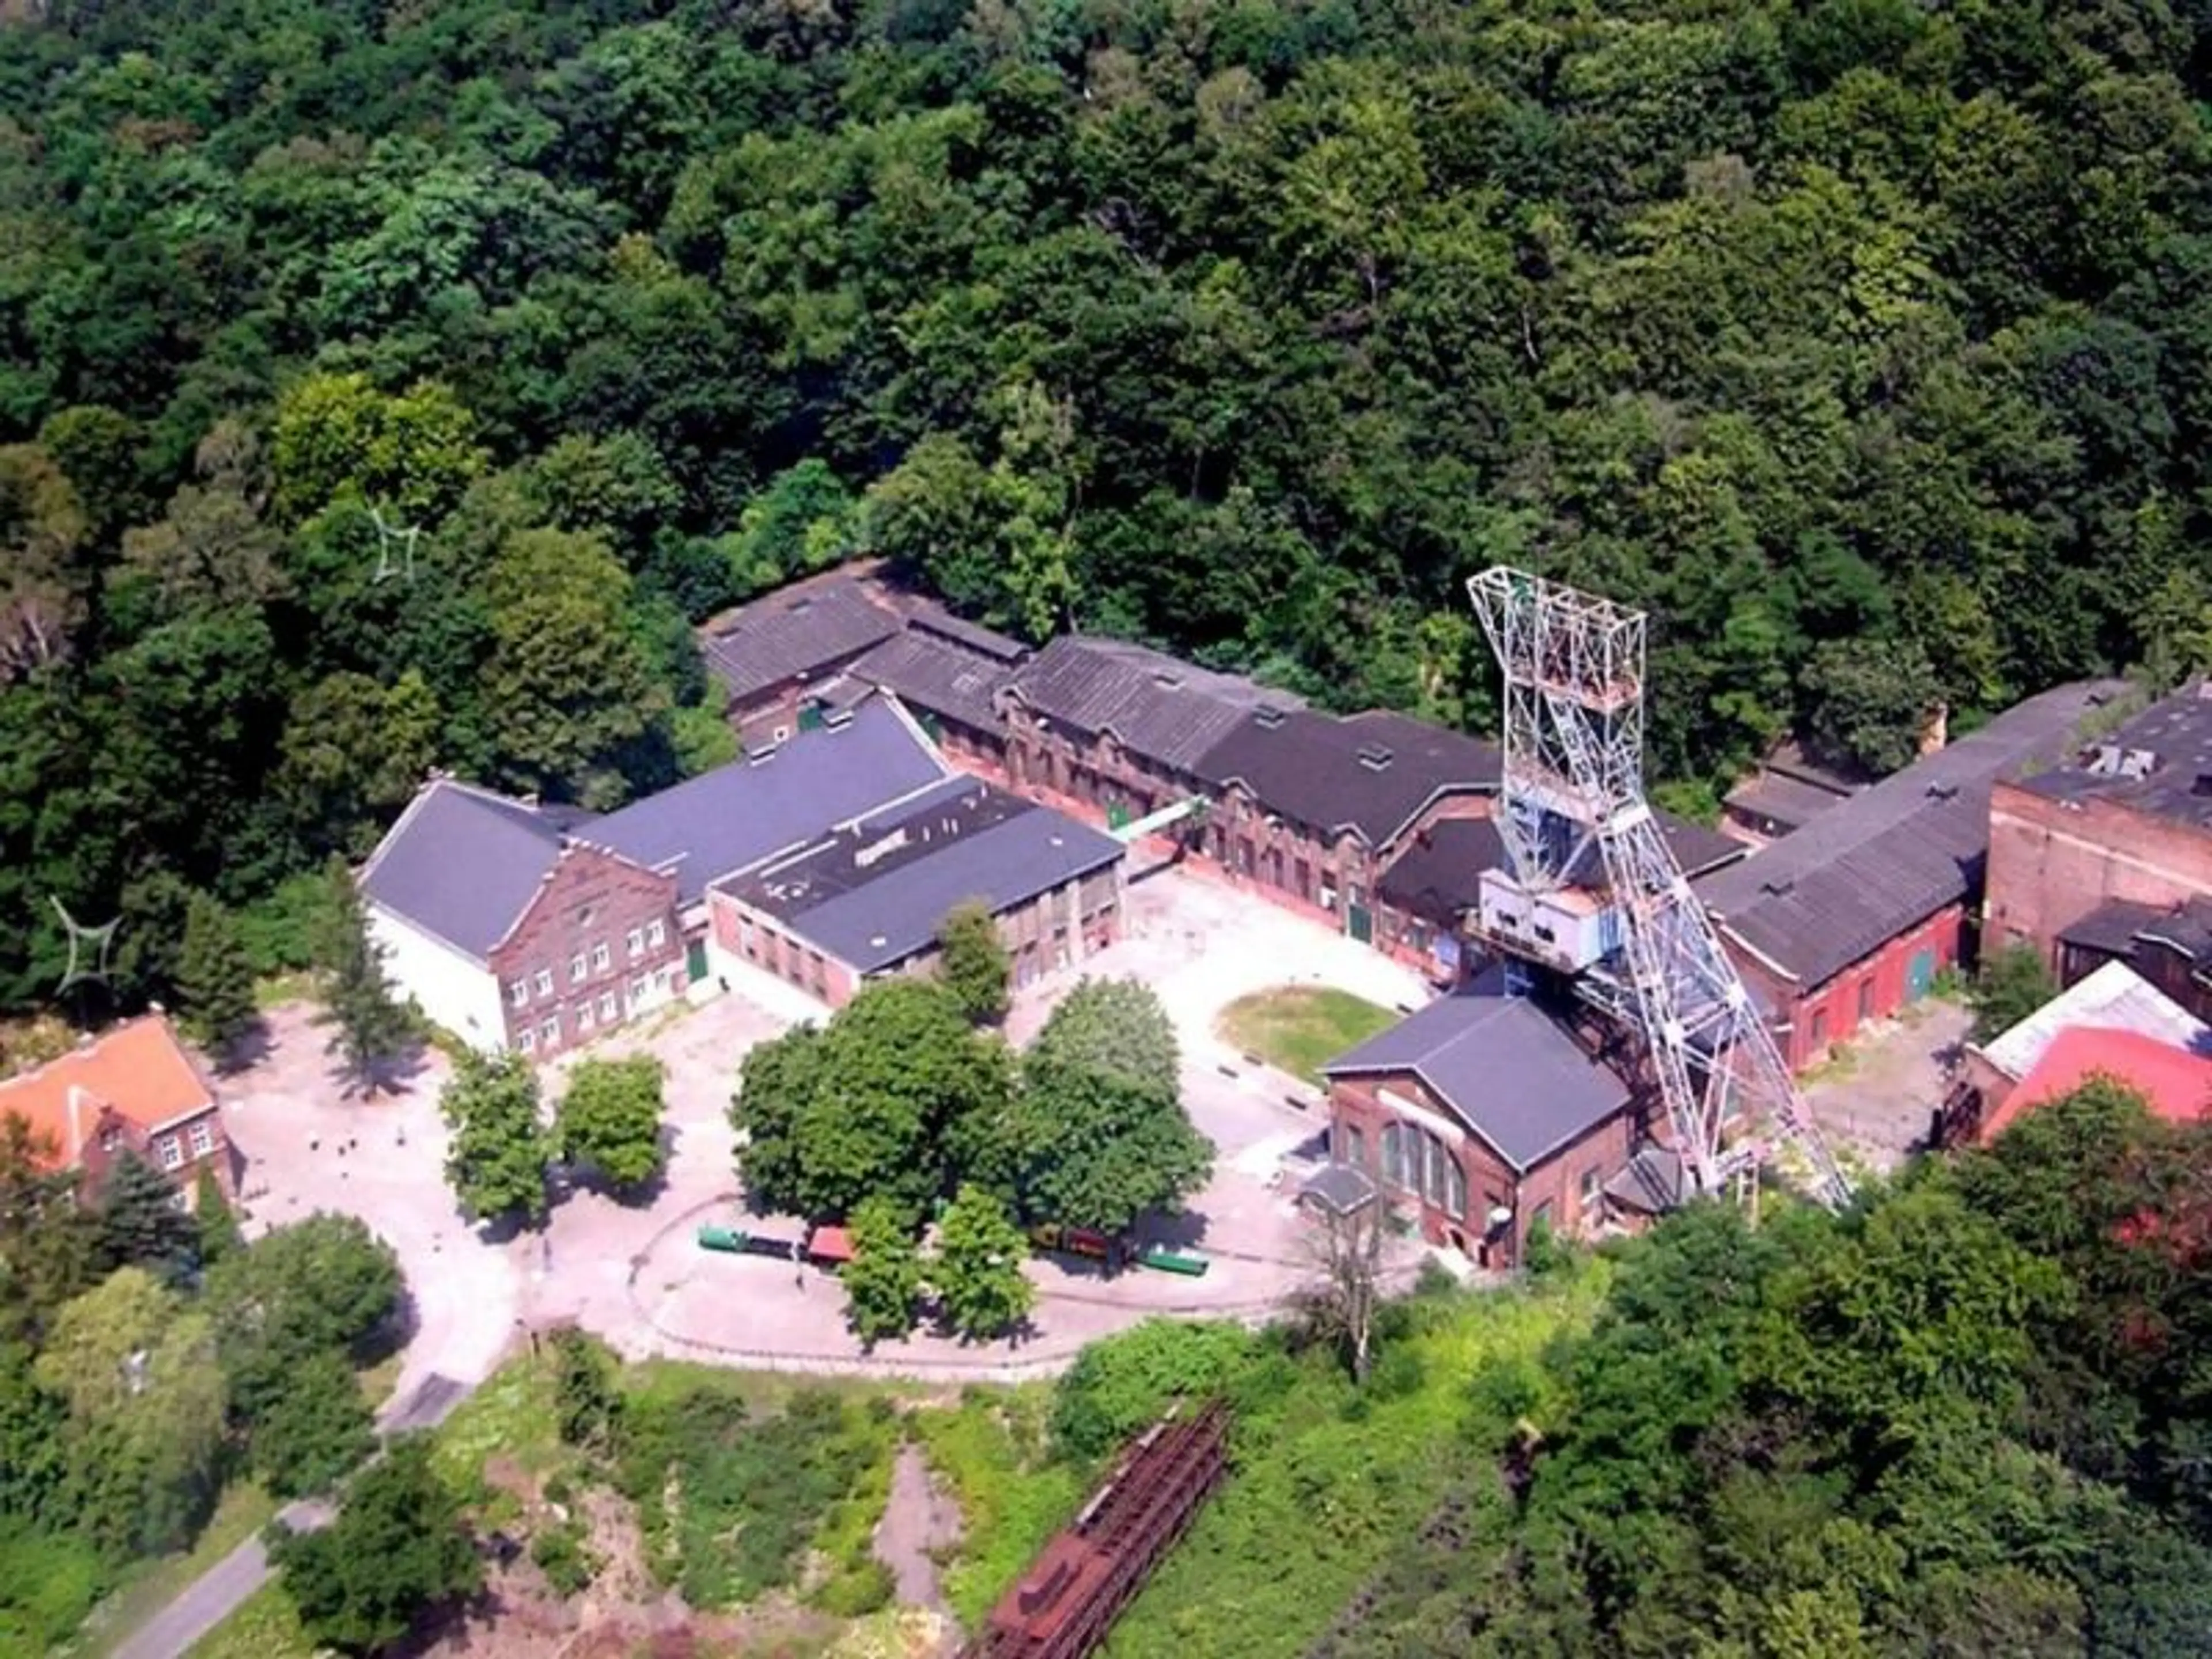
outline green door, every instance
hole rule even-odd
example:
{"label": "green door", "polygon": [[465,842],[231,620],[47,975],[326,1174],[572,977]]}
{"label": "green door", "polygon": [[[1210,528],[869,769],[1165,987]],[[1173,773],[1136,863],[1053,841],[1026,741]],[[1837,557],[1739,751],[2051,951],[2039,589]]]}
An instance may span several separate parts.
{"label": "green door", "polygon": [[706,943],[702,938],[689,941],[686,957],[687,979],[693,983],[703,981],[708,975],[708,969]]}
{"label": "green door", "polygon": [[810,701],[800,707],[798,718],[798,728],[802,732],[821,729],[824,722],[823,706],[818,701]]}
{"label": "green door", "polygon": [[1124,802],[1115,801],[1109,804],[1107,810],[1107,823],[1110,830],[1117,831],[1126,827],[1131,821],[1132,817],[1129,806]]}
{"label": "green door", "polygon": [[1358,941],[1363,943],[1372,943],[1373,925],[1371,912],[1364,905],[1354,902],[1346,906],[1350,935]]}
{"label": "green door", "polygon": [[1907,1000],[1917,1001],[1926,996],[1932,988],[1936,969],[1936,954],[1932,947],[1917,952],[1911,959],[1908,969]]}

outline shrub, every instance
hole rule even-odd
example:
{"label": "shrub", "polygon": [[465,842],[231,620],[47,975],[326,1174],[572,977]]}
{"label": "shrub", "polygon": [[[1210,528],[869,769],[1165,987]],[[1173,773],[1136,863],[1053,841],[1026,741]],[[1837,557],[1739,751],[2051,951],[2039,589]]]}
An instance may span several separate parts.
{"label": "shrub", "polygon": [[531,1559],[544,1574],[550,1586],[559,1595],[568,1598],[580,1594],[595,1578],[603,1563],[586,1542],[583,1525],[580,1520],[571,1519],[538,1534],[532,1542]]}
{"label": "shrub", "polygon": [[1085,1348],[1060,1382],[1052,1417],[1053,1435],[1060,1449],[1082,1460],[1103,1457],[1155,1420],[1173,1398],[1223,1390],[1253,1361],[1256,1346],[1251,1334],[1240,1327],[1219,1322],[1194,1323],[1154,1319]]}

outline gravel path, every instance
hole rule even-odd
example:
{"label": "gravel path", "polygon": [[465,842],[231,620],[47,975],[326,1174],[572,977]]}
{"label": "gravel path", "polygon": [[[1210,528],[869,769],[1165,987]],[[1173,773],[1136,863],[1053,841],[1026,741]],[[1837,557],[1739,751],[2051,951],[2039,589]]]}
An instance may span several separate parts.
{"label": "gravel path", "polygon": [[945,1611],[933,1552],[957,1541],[961,1529],[957,1504],[938,1489],[921,1447],[910,1441],[902,1444],[895,1466],[885,1513],[875,1534],[874,1553],[893,1573],[896,1601],[902,1605]]}

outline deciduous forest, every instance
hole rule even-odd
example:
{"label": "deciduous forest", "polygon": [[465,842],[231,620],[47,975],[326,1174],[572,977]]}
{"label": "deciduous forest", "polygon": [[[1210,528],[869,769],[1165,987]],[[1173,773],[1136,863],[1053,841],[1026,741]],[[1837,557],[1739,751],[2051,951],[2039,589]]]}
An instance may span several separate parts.
{"label": "deciduous forest", "polygon": [[166,994],[193,893],[234,908],[261,968],[298,954],[299,872],[367,848],[428,766],[601,806],[726,756],[686,624],[799,571],[880,551],[963,611],[1036,637],[1070,623],[1149,639],[1349,705],[1392,704],[1480,726],[1490,680],[1458,580],[1492,560],[1519,560],[1656,611],[1655,764],[1686,804],[1792,727],[1879,763],[1939,701],[1963,720],[2069,675],[2135,665],[2171,675],[2212,647],[2206,465],[2212,393],[2212,212],[2201,110],[2212,15],[2153,0],[1646,3],[1113,0],[465,0],[435,6],[294,0],[45,0],[0,22],[0,1005],[32,1001],[59,977],[65,937],[50,901],[90,921],[120,914],[115,978],[125,1000]]}

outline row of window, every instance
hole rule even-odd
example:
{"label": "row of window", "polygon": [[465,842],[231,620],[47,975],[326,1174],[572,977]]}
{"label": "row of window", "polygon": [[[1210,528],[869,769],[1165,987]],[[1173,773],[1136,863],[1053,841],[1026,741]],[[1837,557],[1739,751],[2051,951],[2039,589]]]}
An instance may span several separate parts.
{"label": "row of window", "polygon": [[173,1130],[155,1137],[153,1146],[156,1159],[163,1170],[172,1171],[179,1169],[186,1160],[186,1146],[188,1143],[190,1158],[204,1158],[214,1151],[213,1125],[204,1118],[189,1124],[183,1139]]}
{"label": "row of window", "polygon": [[[600,994],[596,1005],[587,997],[577,1005],[574,1016],[575,1030],[580,1038],[600,1025],[612,1025],[617,1022],[619,1006],[617,994],[611,990]],[[526,1053],[557,1046],[563,1036],[563,1020],[557,1009],[533,1025],[523,1025],[515,1035],[518,1047]],[[634,1011],[644,1003],[653,988],[667,988],[671,982],[672,970],[663,968],[649,979],[641,976],[631,981],[629,989],[629,1003]]]}
{"label": "row of window", "polygon": [[1381,1132],[1382,1177],[1386,1184],[1424,1197],[1428,1204],[1464,1221],[1468,1214],[1468,1185],[1463,1166],[1440,1136],[1419,1126],[1393,1121],[1385,1123]]}
{"label": "row of window", "polygon": [[[587,951],[579,951],[569,959],[568,977],[571,986],[583,982],[592,973],[604,973],[611,968],[611,950],[606,941],[598,941]],[[664,946],[667,937],[665,921],[656,919],[642,928],[634,928],[628,931],[625,941],[628,958],[634,962],[643,957],[648,948],[657,950]],[[533,980],[520,977],[508,982],[507,989],[511,1006],[520,1008],[528,1004]],[[556,994],[554,971],[541,968],[534,975],[535,994],[542,1000]]]}

